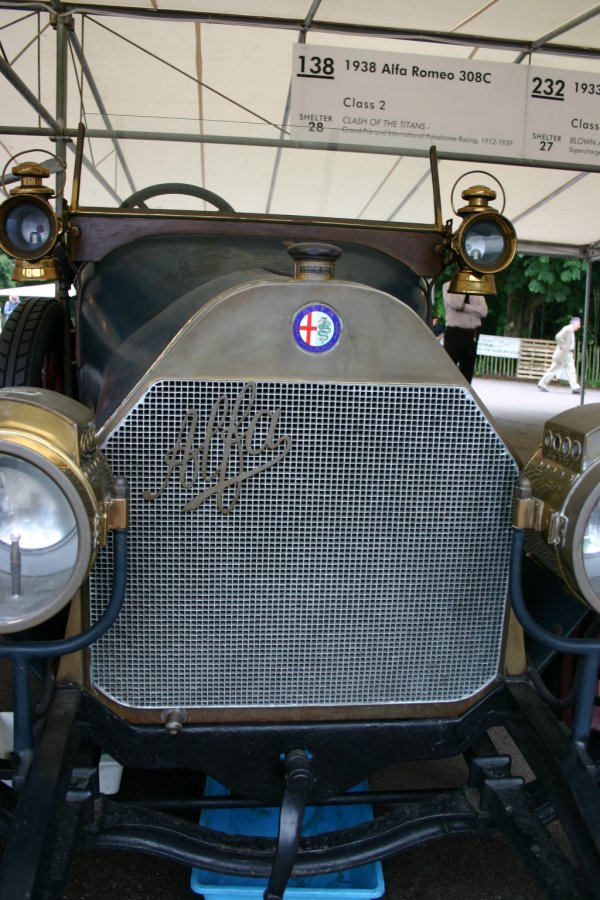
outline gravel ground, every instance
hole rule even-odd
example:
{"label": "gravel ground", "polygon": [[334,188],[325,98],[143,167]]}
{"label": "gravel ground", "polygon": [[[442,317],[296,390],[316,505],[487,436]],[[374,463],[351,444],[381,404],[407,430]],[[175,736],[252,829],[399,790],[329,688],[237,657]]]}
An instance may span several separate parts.
{"label": "gravel ground", "polygon": [[[498,835],[486,835],[474,839],[447,838],[434,845],[415,848],[384,864],[385,900],[543,900],[544,896],[514,855],[504,838]],[[190,871],[167,861],[160,861],[138,854],[113,854],[103,856],[99,853],[82,852],[78,856],[64,900],[114,900],[121,897],[130,900],[190,900],[199,896],[190,890]],[[222,893],[219,900],[236,900]]]}

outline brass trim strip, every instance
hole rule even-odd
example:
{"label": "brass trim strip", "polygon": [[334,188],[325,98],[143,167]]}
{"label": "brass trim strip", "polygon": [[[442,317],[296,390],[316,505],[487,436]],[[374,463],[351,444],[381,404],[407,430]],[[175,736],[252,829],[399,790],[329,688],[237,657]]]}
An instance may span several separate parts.
{"label": "brass trim strip", "polygon": [[71,202],[71,210],[74,211],[78,209],[79,205],[80,188],[85,136],[85,126],[81,122],[78,128],[73,176]]}
{"label": "brass trim strip", "polygon": [[121,718],[134,725],[147,725],[164,724],[170,712],[177,711],[185,720],[186,724],[206,724],[298,722],[318,723],[336,721],[420,719],[436,717],[455,717],[467,711],[498,686],[501,680],[499,675],[485,687],[467,699],[449,702],[352,706],[237,708],[218,709],[180,708],[167,709],[163,708],[141,709],[129,707],[119,703],[90,684],[86,674],[85,686],[89,693]]}

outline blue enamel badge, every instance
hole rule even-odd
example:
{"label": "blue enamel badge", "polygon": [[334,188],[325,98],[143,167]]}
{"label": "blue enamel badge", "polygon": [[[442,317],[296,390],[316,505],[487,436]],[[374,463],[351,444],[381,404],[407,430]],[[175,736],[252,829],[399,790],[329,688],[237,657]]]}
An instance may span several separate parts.
{"label": "blue enamel badge", "polygon": [[295,341],[301,349],[311,353],[323,353],[332,349],[337,343],[341,335],[342,323],[338,314],[331,308],[322,304],[311,304],[298,311],[294,316],[292,330]]}

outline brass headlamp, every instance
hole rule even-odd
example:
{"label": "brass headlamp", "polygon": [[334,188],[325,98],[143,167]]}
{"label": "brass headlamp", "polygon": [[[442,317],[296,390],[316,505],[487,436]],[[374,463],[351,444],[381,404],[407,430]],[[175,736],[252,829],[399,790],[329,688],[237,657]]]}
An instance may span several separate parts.
{"label": "brass headlamp", "polygon": [[516,253],[517,241],[515,230],[510,221],[489,204],[496,198],[496,191],[479,184],[466,189],[462,193],[462,198],[468,201],[466,205],[456,211],[464,220],[451,239],[451,246],[458,258],[459,270],[452,278],[449,290],[453,293],[487,295],[496,293],[494,274],[503,270],[511,263]]}
{"label": "brass headlamp", "polygon": [[16,632],[45,621],[68,603],[89,573],[99,547],[105,544],[108,528],[123,527],[122,501],[112,499],[112,478],[105,460],[97,446],[93,416],[88,408],[70,398],[43,389],[14,388],[0,390],[0,633]]}
{"label": "brass headlamp", "polygon": [[59,233],[58,219],[49,202],[54,195],[53,189],[43,183],[43,179],[51,175],[47,167],[31,162],[24,162],[13,167],[12,173],[20,179],[20,184],[9,192],[10,196],[0,207],[0,248],[15,261],[12,279],[18,282],[39,282],[54,281],[60,278],[56,260],[50,255],[57,241]]}
{"label": "brass headlamp", "polygon": [[600,613],[600,404],[587,404],[563,411],[545,424],[542,446],[524,467],[525,488],[521,485],[515,500],[514,523],[517,527],[532,529],[534,533],[527,544],[527,552],[541,564],[559,574],[571,591],[588,606]]}

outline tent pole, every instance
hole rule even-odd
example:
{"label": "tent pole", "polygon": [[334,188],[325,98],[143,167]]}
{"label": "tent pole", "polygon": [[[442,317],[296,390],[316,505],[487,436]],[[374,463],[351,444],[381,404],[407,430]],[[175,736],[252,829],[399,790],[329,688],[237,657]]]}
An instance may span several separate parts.
{"label": "tent pole", "polygon": [[[65,129],[67,121],[67,99],[68,29],[73,26],[72,20],[58,17],[56,25],[56,121],[58,128],[56,135],[56,154],[65,169],[66,167],[66,146]],[[64,186],[64,176],[62,171],[56,174],[57,184],[56,188],[57,202],[62,208],[62,190]]]}
{"label": "tent pole", "polygon": [[587,364],[587,342],[589,323],[589,318],[591,291],[592,273],[593,260],[590,257],[587,261],[584,308],[583,331],[581,358],[581,366],[580,383],[581,387],[580,400],[580,405],[584,405],[585,395]]}

